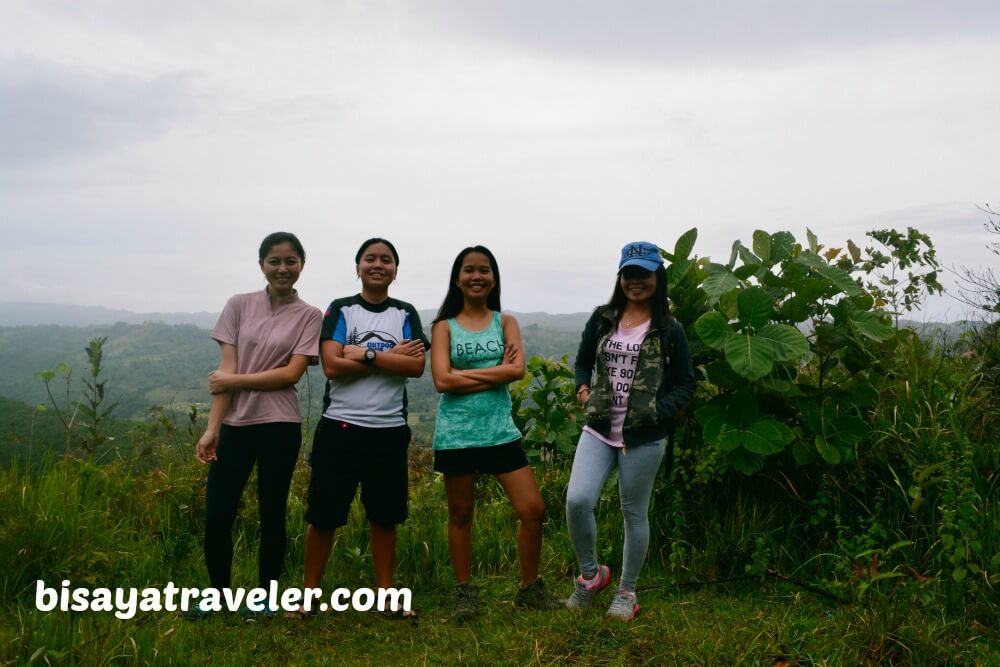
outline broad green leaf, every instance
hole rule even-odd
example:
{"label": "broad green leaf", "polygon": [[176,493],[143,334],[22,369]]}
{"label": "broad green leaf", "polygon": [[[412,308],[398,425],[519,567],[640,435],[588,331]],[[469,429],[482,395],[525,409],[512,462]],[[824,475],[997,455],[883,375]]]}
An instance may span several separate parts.
{"label": "broad green leaf", "polygon": [[744,280],[756,274],[760,268],[759,264],[752,263],[750,264],[745,264],[735,269],[733,273],[740,279]]}
{"label": "broad green leaf", "polygon": [[703,437],[705,443],[712,444],[721,444],[720,439],[724,430],[727,428],[725,418],[720,414],[713,417],[706,422],[703,427]]}
{"label": "broad green leaf", "polygon": [[759,409],[754,395],[750,391],[744,390],[732,395],[729,399],[726,412],[725,414],[728,424],[735,428],[744,429],[757,420],[759,415]]}
{"label": "broad green leaf", "polygon": [[843,415],[838,417],[828,425],[827,432],[831,439],[843,446],[852,447],[862,440],[868,434],[868,429],[864,421],[858,417],[853,415]]}
{"label": "broad green leaf", "polygon": [[740,291],[737,297],[739,320],[744,325],[758,330],[769,322],[773,314],[774,299],[766,291],[758,287],[752,287]]}
{"label": "broad green leaf", "polygon": [[739,258],[744,265],[759,265],[763,263],[763,261],[749,250],[746,246],[741,243],[739,243],[737,250]]}
{"label": "broad green leaf", "polygon": [[747,475],[753,474],[759,471],[763,464],[763,458],[742,448],[737,449],[728,453],[726,457],[727,462],[735,469]]}
{"label": "broad green leaf", "polygon": [[703,282],[701,286],[704,291],[709,295],[717,298],[726,292],[739,287],[740,283],[738,279],[732,272],[725,270],[708,275]]}
{"label": "broad green leaf", "polygon": [[752,452],[763,455],[775,454],[783,451],[787,442],[785,435],[779,427],[777,421],[772,418],[766,418],[756,421],[745,431],[742,446]]}
{"label": "broad green leaf", "polygon": [[814,253],[818,253],[819,249],[820,249],[817,238],[813,232],[807,227],[807,238],[810,252]]}
{"label": "broad green leaf", "polygon": [[780,310],[787,318],[795,322],[803,322],[809,318],[810,312],[810,301],[801,295],[797,295],[789,299],[783,303]]}
{"label": "broad green leaf", "polygon": [[694,329],[703,342],[712,349],[723,350],[728,342],[735,334],[724,316],[717,311],[713,310],[701,316],[694,324]]}
{"label": "broad green leaf", "polygon": [[721,360],[707,364],[705,368],[709,382],[721,389],[734,389],[738,387],[743,379],[733,371],[729,364]]}
{"label": "broad green leaf", "polygon": [[[802,252],[797,259],[799,263],[810,267],[840,290],[849,296],[856,296],[863,293],[855,280],[853,280],[848,272],[835,266],[831,266],[822,257],[810,252]],[[796,291],[800,293],[805,293],[801,290]]]}
{"label": "broad green leaf", "polygon": [[752,381],[757,380],[765,376],[772,370],[776,355],[771,341],[747,334],[739,334],[733,336],[726,342],[724,350],[726,359],[735,372],[746,379]]}
{"label": "broad green leaf", "polygon": [[859,295],[863,292],[855,280],[851,278],[850,274],[846,271],[834,266],[827,265],[820,267],[816,267],[817,272],[831,282],[843,292],[849,296],[855,296]]}
{"label": "broad green leaf", "polygon": [[675,244],[674,253],[674,261],[680,261],[688,259],[696,241],[698,233],[696,227],[690,229],[680,236]]}
{"label": "broad green leaf", "polygon": [[731,452],[742,447],[744,438],[743,437],[744,432],[737,429],[733,429],[726,425],[723,429],[718,440],[718,445],[723,452]]}
{"label": "broad green leaf", "polygon": [[700,407],[694,411],[695,420],[704,425],[710,420],[716,417],[722,416],[724,414],[724,410],[722,406],[714,403],[710,403]]}
{"label": "broad green leaf", "polygon": [[770,258],[773,263],[779,263],[791,257],[795,244],[795,238],[789,231],[781,231],[771,235],[770,254]]}
{"label": "broad green leaf", "polygon": [[741,289],[737,288],[729,291],[721,295],[718,302],[718,309],[730,320],[739,320],[737,297]]}
{"label": "broad green leaf", "polygon": [[795,398],[805,396],[805,394],[801,389],[797,383],[790,380],[775,378],[777,377],[768,377],[761,380],[760,384],[761,388],[779,395],[786,398]]}
{"label": "broad green leaf", "polygon": [[680,283],[690,270],[692,266],[691,262],[684,260],[672,262],[667,269],[667,275],[668,285],[674,286]]}
{"label": "broad green leaf", "polygon": [[740,249],[742,248],[742,244],[739,240],[735,240],[733,244],[731,250],[730,258],[726,265],[726,269],[732,270],[735,265],[736,261],[739,256]]}
{"label": "broad green leaf", "polygon": [[799,465],[807,465],[816,461],[816,452],[814,448],[810,446],[806,443],[798,440],[792,444],[791,449],[793,456]]}
{"label": "broad green leaf", "polygon": [[827,463],[834,464],[840,463],[841,459],[841,455],[837,448],[827,443],[826,439],[820,434],[815,435],[815,442],[816,450]]}
{"label": "broad green leaf", "polygon": [[858,312],[852,313],[849,317],[853,329],[862,335],[873,340],[880,342],[886,341],[894,336],[896,332],[895,328],[889,324],[885,322],[883,316],[875,312]]}
{"label": "broad green leaf", "polygon": [[757,336],[771,341],[774,347],[776,355],[776,361],[791,361],[799,359],[808,354],[810,350],[808,339],[797,329],[789,325],[772,323],[767,325],[758,331]]}
{"label": "broad green leaf", "polygon": [[767,232],[760,230],[753,231],[753,251],[765,264],[769,262],[771,251],[771,237]]}

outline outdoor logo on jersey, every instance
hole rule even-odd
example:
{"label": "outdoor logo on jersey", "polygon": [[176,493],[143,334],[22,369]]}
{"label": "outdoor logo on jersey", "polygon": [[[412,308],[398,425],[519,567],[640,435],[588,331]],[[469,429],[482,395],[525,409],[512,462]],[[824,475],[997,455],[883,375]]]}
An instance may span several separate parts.
{"label": "outdoor logo on jersey", "polygon": [[387,332],[377,331],[360,332],[355,328],[350,333],[347,338],[346,345],[357,345],[380,351],[393,348],[399,342],[396,338]]}

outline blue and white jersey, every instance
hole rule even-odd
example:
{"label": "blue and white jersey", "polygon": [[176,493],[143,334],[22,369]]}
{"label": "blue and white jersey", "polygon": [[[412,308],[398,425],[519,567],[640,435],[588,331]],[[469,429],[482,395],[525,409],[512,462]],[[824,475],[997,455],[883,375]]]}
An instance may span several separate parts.
{"label": "blue and white jersey", "polygon": [[[331,340],[347,345],[357,345],[381,352],[391,349],[401,341],[419,339],[429,348],[429,343],[423,332],[418,313],[411,304],[391,298],[379,304],[368,303],[359,295],[333,300],[327,310],[323,322],[320,341]],[[324,403],[324,417],[361,426],[380,428],[400,426],[406,424],[406,406],[405,377],[376,372],[367,376],[352,378],[337,378],[328,381]]]}

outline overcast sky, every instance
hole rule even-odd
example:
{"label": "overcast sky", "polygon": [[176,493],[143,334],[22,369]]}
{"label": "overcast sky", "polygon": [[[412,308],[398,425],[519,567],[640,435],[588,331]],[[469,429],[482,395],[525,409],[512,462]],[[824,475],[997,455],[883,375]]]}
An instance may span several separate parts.
{"label": "overcast sky", "polygon": [[[309,253],[299,292],[317,307],[358,290],[352,256],[369,236],[387,236],[401,252],[401,267],[392,294],[425,309],[440,304],[453,257],[466,244],[487,244],[500,259],[505,309],[565,312],[588,310],[609,296],[622,243],[642,238],[670,248],[683,230],[699,227],[698,254],[726,259],[735,238],[750,243],[753,229],[788,230],[803,240],[808,225],[826,245],[863,244],[865,230],[913,225],[932,236],[944,265],[990,264],[980,204],[1000,202],[1000,3],[920,0],[593,1],[588,0],[276,2],[0,0],[0,225],[8,242],[0,300],[100,305],[141,311],[218,310],[229,295],[263,287],[255,255],[262,236],[280,229],[298,234]],[[932,304],[929,317],[959,319],[965,312],[943,299]]]}

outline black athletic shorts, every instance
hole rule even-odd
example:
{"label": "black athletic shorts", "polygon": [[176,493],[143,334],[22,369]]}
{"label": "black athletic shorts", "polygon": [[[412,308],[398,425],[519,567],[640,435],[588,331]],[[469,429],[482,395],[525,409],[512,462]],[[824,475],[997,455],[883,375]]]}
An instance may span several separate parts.
{"label": "black athletic shorts", "polygon": [[520,439],[512,442],[494,446],[441,450],[434,450],[434,470],[449,475],[472,474],[504,474],[527,466],[528,462],[522,448],[522,443]]}
{"label": "black athletic shorts", "polygon": [[383,428],[365,427],[323,417],[317,426],[310,457],[312,471],[308,492],[308,503],[305,520],[316,527],[331,529],[346,525],[350,508],[360,483],[362,501],[368,521],[383,525],[395,525],[405,521],[408,514],[408,472],[407,451],[412,435],[407,425]]}

